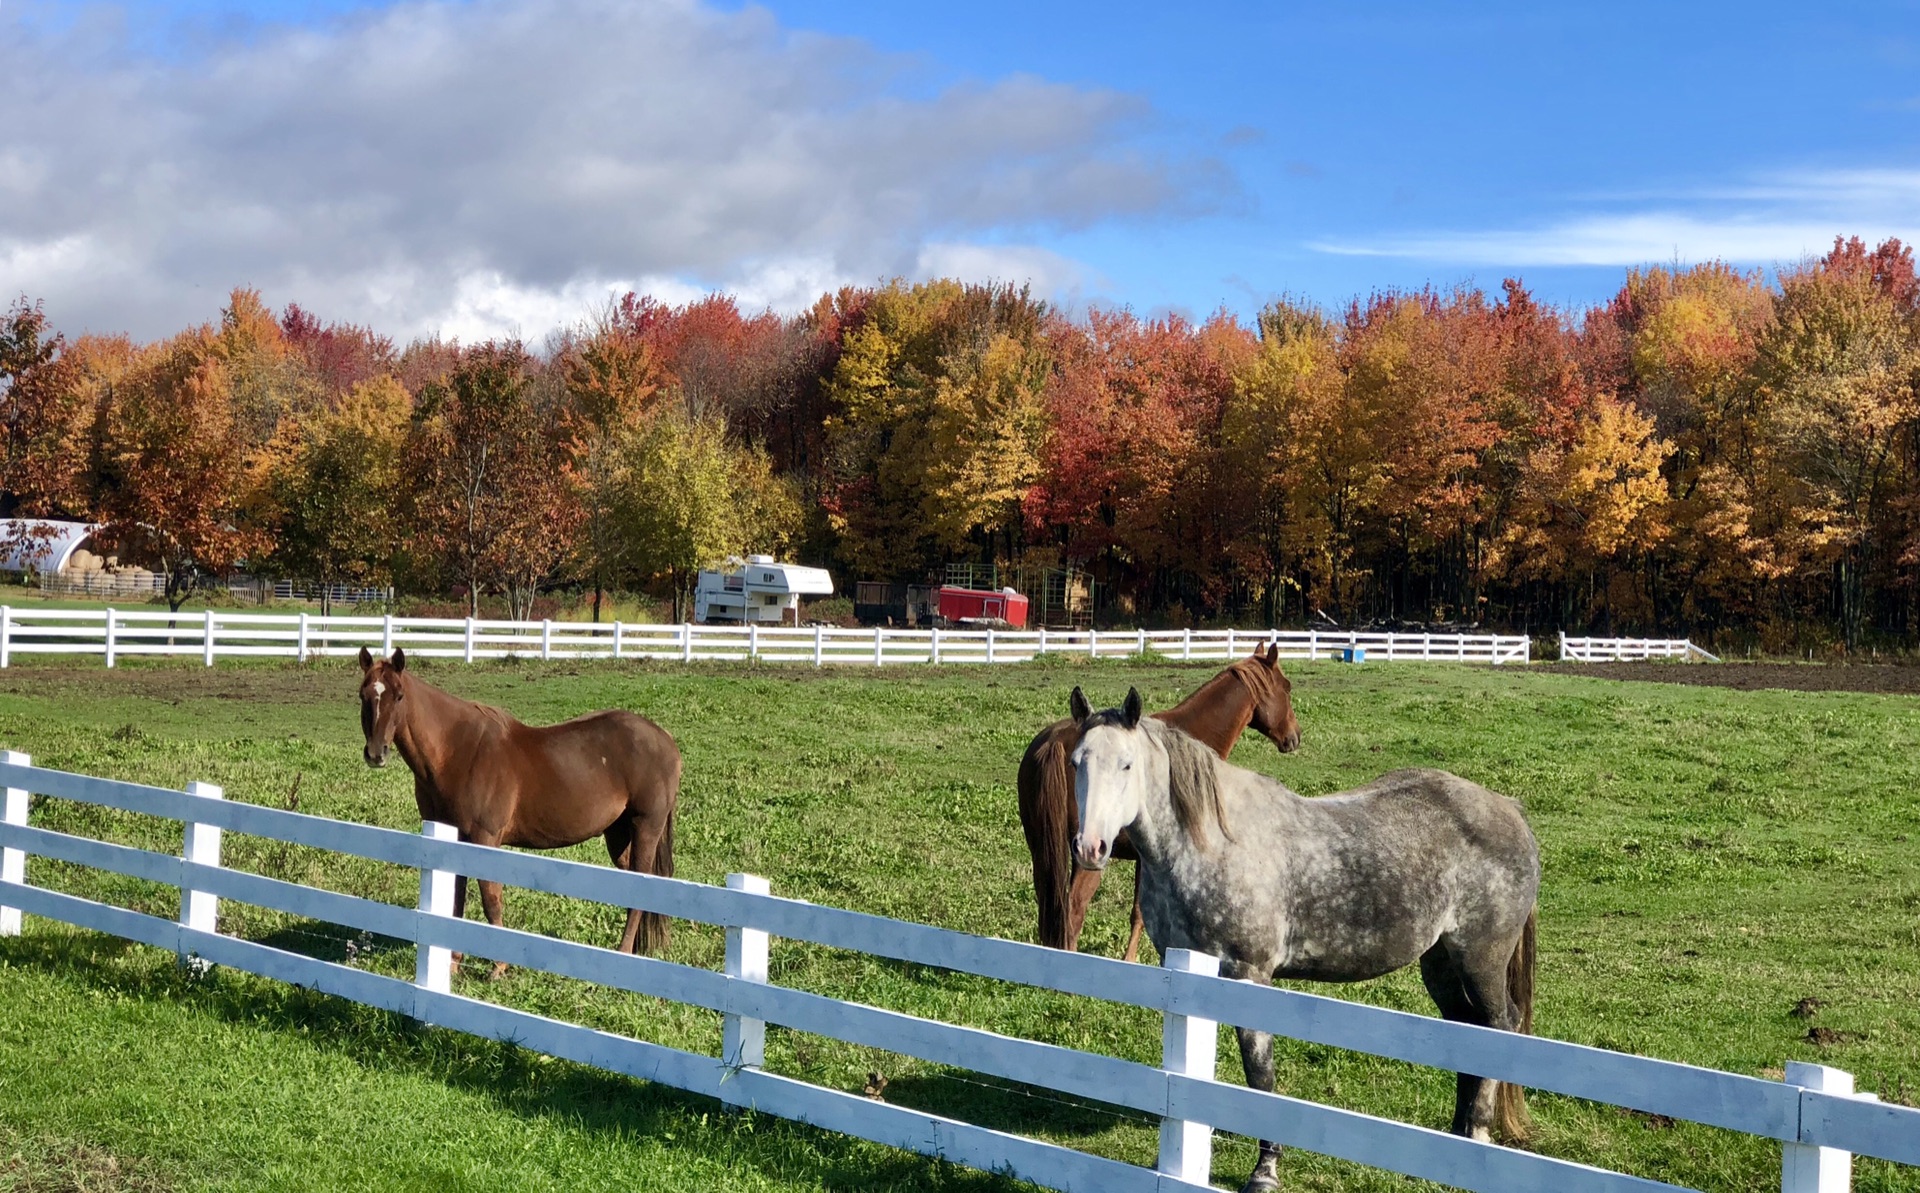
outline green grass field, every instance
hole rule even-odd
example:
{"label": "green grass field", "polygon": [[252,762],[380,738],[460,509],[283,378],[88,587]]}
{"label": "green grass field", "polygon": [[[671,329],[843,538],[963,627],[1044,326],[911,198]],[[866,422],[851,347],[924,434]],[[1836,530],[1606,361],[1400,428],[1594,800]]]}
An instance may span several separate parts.
{"label": "green grass field", "polygon": [[[1545,1036],[1774,1077],[1791,1058],[1839,1065],[1888,1098],[1920,1099],[1920,710],[1911,697],[1731,690],[1573,678],[1544,669],[1321,664],[1290,669],[1306,743],[1291,757],[1250,736],[1233,759],[1320,795],[1406,764],[1446,767],[1523,800],[1544,848],[1537,1029]],[[715,1104],[229,972],[193,979],[167,955],[30,918],[25,936],[0,943],[0,1189],[1005,1189],[1009,1181],[773,1120],[727,1114]],[[1034,907],[1012,788],[1019,752],[1080,682],[1097,703],[1116,703],[1132,683],[1158,708],[1194,689],[1214,668],[1059,660],[1019,667],[871,672],[636,664],[421,666],[430,680],[540,723],[615,704],[647,713],[676,736],[687,759],[677,843],[680,876],[715,883],[730,869],[765,874],[778,894],[1015,939],[1031,939]],[[174,786],[205,779],[239,799],[285,807],[297,777],[300,810],[409,829],[418,827],[405,768],[371,772],[360,763],[354,668],[344,664],[99,669],[97,664],[0,672],[0,742],[50,766]],[[1150,1063],[1159,1059],[1159,1018],[1145,1012],[776,940],[773,981]],[[887,1099],[1150,1163],[1155,1126],[1124,1113],[777,1028],[769,1034],[770,1068],[853,1092],[881,1071]],[[1536,1150],[1709,1190],[1777,1188],[1775,1144],[1538,1093]],[[682,1047],[718,1051],[717,1015],[520,970],[490,985],[471,961],[456,990]],[[1451,1115],[1452,1074],[1280,1041],[1283,1091],[1433,1127]],[[412,905],[416,874],[230,835],[228,865]],[[410,977],[412,948],[225,903],[222,930]],[[623,911],[509,890],[508,925],[605,945],[616,939]],[[47,801],[35,824],[177,851],[177,826]],[[34,860],[33,880],[171,917],[175,892]],[[1293,1151],[1282,1164],[1290,1189],[1401,1189],[1404,1179]],[[1130,883],[1120,867],[1095,906],[1084,947],[1117,955]],[[1431,1014],[1415,973],[1325,992]],[[718,967],[720,931],[678,923],[671,959]],[[1860,1161],[1856,1190],[1920,1189],[1920,1171]],[[1253,1160],[1249,1142],[1218,1140],[1217,1182],[1236,1187]],[[1238,1054],[1222,1031],[1221,1076],[1239,1080]],[[1789,1013],[1805,997],[1823,1003],[1809,1022]],[[604,862],[597,840],[570,854]]]}

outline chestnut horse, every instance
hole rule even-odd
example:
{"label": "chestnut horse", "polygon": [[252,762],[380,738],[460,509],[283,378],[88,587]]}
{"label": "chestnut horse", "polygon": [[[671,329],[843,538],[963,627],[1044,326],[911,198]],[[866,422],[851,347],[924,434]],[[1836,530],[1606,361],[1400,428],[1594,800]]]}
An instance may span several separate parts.
{"label": "chestnut horse", "polygon": [[[384,767],[390,745],[413,771],[420,817],[454,825],[460,841],[541,849],[563,848],[602,834],[615,867],[668,877],[673,874],[673,828],[682,769],[681,755],[671,737],[651,720],[624,710],[597,711],[550,727],[530,728],[503,711],[452,696],[407,671],[402,649],[381,660],[362,647],[361,718],[368,766]],[[668,921],[662,914],[630,908],[619,950],[656,952],[668,944]],[[502,925],[502,884],[482,879],[478,885],[487,922]],[[468,882],[464,874],[455,881],[453,916],[463,917]],[[501,961],[491,973],[496,979],[507,967]]]}
{"label": "chestnut horse", "polygon": [[[1081,736],[1077,723],[1069,718],[1045,727],[1031,742],[1018,768],[1019,812],[1031,855],[1039,917],[1038,938],[1041,945],[1075,951],[1087,911],[1102,878],[1102,870],[1077,867],[1073,862],[1071,840],[1078,827],[1071,756]],[[1278,666],[1278,645],[1234,662],[1173,709],[1153,715],[1185,731],[1225,758],[1249,725],[1273,741],[1282,753],[1294,751],[1300,743],[1300,729],[1290,701],[1290,683]],[[1143,930],[1138,869],[1125,960],[1135,960]],[[1114,844],[1114,858],[1135,859],[1133,848],[1124,835]]]}

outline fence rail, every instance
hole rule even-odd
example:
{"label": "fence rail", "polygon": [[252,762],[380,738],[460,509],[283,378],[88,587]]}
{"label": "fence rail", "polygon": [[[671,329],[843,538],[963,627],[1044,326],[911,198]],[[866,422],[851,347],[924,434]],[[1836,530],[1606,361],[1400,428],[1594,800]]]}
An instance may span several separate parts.
{"label": "fence rail", "polygon": [[1559,636],[1559,657],[1561,661],[1605,662],[1642,660],[1656,658],[1677,658],[1687,662],[1698,659],[1710,662],[1721,662],[1719,658],[1687,639],[1650,639],[1571,637],[1562,632]]}
{"label": "fence rail", "polygon": [[511,657],[550,659],[615,658],[697,661],[758,661],[828,665],[982,664],[1024,662],[1047,654],[1113,659],[1146,655],[1174,661],[1227,661],[1266,644],[1277,644],[1283,659],[1317,660],[1356,650],[1373,660],[1461,661],[1497,665],[1531,660],[1531,641],[1526,636],[1259,630],[1093,631],[726,626],[411,618],[384,616],[248,613],[213,610],[179,614],[148,610],[78,610],[0,607],[0,667],[19,654],[102,655],[107,666],[132,656],[198,656],[209,667],[220,657],[312,657],[352,655],[364,645],[385,653],[398,646],[417,656],[476,660]]}
{"label": "fence rail", "polygon": [[[1218,978],[1214,959],[1173,949],[1158,969],[783,899],[752,875],[731,875],[725,889],[455,841],[450,826],[426,823],[420,835],[236,802],[204,783],[179,791],[32,767],[28,756],[8,751],[0,760],[6,795],[0,842],[0,934],[20,932],[22,911],[175,951],[187,964],[219,964],[298,984],[433,1023],[714,1097],[722,1101],[1066,1190],[1191,1190],[1209,1187],[1212,1131],[1218,1128],[1486,1193],[1552,1188],[1565,1193],[1618,1193],[1675,1186],[1213,1080],[1218,1023],[1246,1025],[1302,1040],[1486,1076],[1769,1138],[1782,1144],[1784,1193],[1835,1193],[1848,1187],[1852,1153],[1920,1165],[1920,1112],[1853,1094],[1850,1074],[1791,1062],[1780,1083]],[[1154,1170],[764,1072],[763,1041],[768,1022],[1132,1109],[1162,1119],[1161,1151]],[[962,1027],[769,983],[767,957],[776,936],[1151,1009],[1166,1018],[1160,1066]],[[615,1035],[450,993],[447,962],[453,950],[709,1009],[723,1015],[723,1054],[715,1058]],[[726,927],[725,971],[716,972],[451,917],[454,873]],[[219,861],[223,831],[300,844],[419,870],[420,902],[412,909],[229,869]],[[218,900],[230,899],[415,942],[417,961],[413,983],[219,934]],[[182,821],[185,845],[179,858],[29,826],[29,792]],[[179,887],[181,912],[175,922],[31,885],[25,870],[32,855]]]}

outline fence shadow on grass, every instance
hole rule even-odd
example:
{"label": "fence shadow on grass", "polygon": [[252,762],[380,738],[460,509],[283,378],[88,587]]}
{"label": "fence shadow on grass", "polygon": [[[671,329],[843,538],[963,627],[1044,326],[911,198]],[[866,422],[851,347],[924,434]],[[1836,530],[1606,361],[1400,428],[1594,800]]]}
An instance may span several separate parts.
{"label": "fence shadow on grass", "polygon": [[[367,1068],[429,1077],[462,1092],[479,1095],[515,1116],[558,1120],[576,1129],[628,1139],[673,1137],[675,1147],[751,1169],[768,1178],[824,1188],[869,1191],[963,1189],[980,1193],[1009,1193],[1029,1186],[769,1116],[728,1112],[714,1099],[568,1062],[552,1061],[518,1046],[421,1025],[403,1016],[303,988],[216,967],[203,976],[135,943],[89,933],[32,933],[0,942],[0,962],[33,968],[129,997],[173,1003],[249,1029],[300,1034],[303,1044],[333,1052]],[[902,1102],[937,1113],[965,1109],[984,1125],[1029,1131],[1038,1120],[1019,1094],[981,1089],[962,1094],[959,1102],[939,1077],[902,1077]],[[1073,1108],[1057,1109],[1063,1128],[1079,1121]],[[343,955],[352,933],[344,931],[337,947]],[[310,941],[299,950],[314,955]]]}

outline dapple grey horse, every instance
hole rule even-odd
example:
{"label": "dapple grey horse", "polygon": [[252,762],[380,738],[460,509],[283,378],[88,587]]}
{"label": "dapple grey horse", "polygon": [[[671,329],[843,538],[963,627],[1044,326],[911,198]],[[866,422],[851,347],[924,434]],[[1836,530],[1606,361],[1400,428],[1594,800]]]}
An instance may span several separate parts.
{"label": "dapple grey horse", "polygon": [[[1144,880],[1141,895],[1147,933],[1160,953],[1180,947],[1218,956],[1225,976],[1269,983],[1276,978],[1347,982],[1370,979],[1419,961],[1425,986],[1445,1019],[1530,1033],[1539,864],[1537,844],[1516,802],[1436,769],[1395,771],[1352,791],[1307,800],[1262,774],[1235,767],[1183,732],[1142,714],[1141,697],[1131,689],[1123,709],[1093,713],[1077,687],[1069,707],[1083,734],[1073,756],[1079,828],[1074,847],[1081,867],[1104,867],[1123,829],[1134,842]],[[1496,1124],[1510,1139],[1524,1139],[1528,1125],[1523,1090],[1507,1083],[1459,1074],[1453,1132],[1488,1141]],[[1270,1034],[1236,1028],[1248,1085],[1271,1093],[1275,1084]],[[1278,1146],[1265,1140],[1243,1193],[1278,1188]]]}

